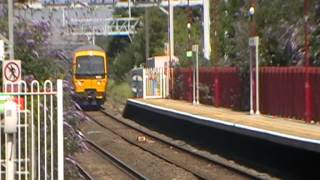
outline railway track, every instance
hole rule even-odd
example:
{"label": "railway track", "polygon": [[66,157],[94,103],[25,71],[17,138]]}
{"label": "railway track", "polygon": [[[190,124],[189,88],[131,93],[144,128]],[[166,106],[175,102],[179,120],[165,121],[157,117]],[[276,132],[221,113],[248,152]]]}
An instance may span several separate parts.
{"label": "railway track", "polygon": [[76,166],[80,173],[83,177],[84,178],[87,180],[94,180],[94,179],[82,166],[78,163],[77,162]]}
{"label": "railway track", "polygon": [[99,114],[95,116],[90,112],[86,112],[86,115],[90,117],[92,121],[101,127],[119,136],[124,140],[133,145],[157,157],[186,171],[191,173],[199,179],[210,179],[211,177],[204,173],[199,171],[195,171],[195,170],[191,168],[178,163],[162,154],[145,147],[137,142],[129,139],[124,135],[109,127],[104,123],[98,120],[97,116],[101,117],[104,116],[108,121],[112,120],[116,123],[123,126],[122,128],[126,128],[131,129],[143,135],[146,139],[151,139],[169,147],[175,151],[179,151],[180,153],[184,153],[197,158],[201,161],[208,163],[214,164],[214,165],[219,167],[225,169],[231,173],[237,174],[240,177],[244,177],[244,179],[266,179],[270,177],[260,173],[250,170],[238,165],[234,164],[234,163],[208,157],[184,147],[185,146],[178,145],[172,142],[166,140],[160,137],[154,135],[128,123],[115,116],[109,112],[103,111],[105,110],[100,110]]}
{"label": "railway track", "polygon": [[[148,178],[144,176],[144,175],[137,171],[129,165],[121,160],[119,159],[111,153],[97,144],[93,141],[84,136],[82,132],[79,129],[79,133],[77,133],[85,139],[85,142],[90,149],[95,152],[102,158],[106,160],[120,170],[129,177],[131,178],[129,179],[143,180],[147,180]],[[77,164],[77,167],[82,175],[87,179],[89,180],[93,180],[92,176],[85,170],[84,169],[81,165]]]}

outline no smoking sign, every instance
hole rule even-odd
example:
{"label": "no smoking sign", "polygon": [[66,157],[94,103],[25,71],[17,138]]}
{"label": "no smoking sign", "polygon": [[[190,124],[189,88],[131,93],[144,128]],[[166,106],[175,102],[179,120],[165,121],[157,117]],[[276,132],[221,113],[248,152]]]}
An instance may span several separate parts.
{"label": "no smoking sign", "polygon": [[21,79],[21,61],[19,60],[10,60],[8,61],[4,61],[3,66],[3,83],[16,83],[20,81]]}

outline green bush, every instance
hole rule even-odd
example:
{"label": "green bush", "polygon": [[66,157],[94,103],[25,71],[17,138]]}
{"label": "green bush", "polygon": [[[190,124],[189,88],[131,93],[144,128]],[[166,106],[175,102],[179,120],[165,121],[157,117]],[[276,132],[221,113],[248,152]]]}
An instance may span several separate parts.
{"label": "green bush", "polygon": [[120,82],[115,82],[114,80],[110,80],[109,83],[107,94],[108,98],[109,97],[116,102],[123,104],[126,103],[126,100],[133,97],[133,94],[129,83],[124,81]]}

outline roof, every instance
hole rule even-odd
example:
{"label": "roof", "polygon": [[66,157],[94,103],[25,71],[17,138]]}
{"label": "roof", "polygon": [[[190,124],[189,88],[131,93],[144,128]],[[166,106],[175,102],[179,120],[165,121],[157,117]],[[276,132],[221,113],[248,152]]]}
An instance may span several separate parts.
{"label": "roof", "polygon": [[[168,61],[170,58],[170,56],[152,56],[154,57],[150,57],[146,60],[162,61]],[[172,59],[178,61],[179,61],[179,58],[175,56],[173,56]]]}
{"label": "roof", "polygon": [[76,51],[73,52],[82,51],[86,51],[90,50],[97,51],[105,51],[103,49],[98,46],[94,45],[83,45],[85,46],[81,46],[74,50]]}

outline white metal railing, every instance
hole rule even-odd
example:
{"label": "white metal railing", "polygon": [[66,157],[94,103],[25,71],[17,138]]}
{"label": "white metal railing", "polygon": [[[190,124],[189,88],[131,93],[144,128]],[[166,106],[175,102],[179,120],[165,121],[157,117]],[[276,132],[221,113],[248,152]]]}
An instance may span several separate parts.
{"label": "white metal railing", "polygon": [[143,98],[164,98],[168,96],[169,82],[168,83],[167,73],[165,69],[163,68],[152,68],[148,69],[143,69]]}
{"label": "white metal railing", "polygon": [[[1,96],[6,97],[16,102],[18,106],[17,111],[18,111],[17,132],[13,134],[4,133],[4,121],[1,117],[0,128],[0,161],[0,180],[4,179],[8,180],[8,177],[21,180],[22,179],[57,179],[62,180],[64,176],[63,129],[63,80],[58,80],[54,88],[54,83],[50,81],[46,81],[42,84],[37,81],[33,81],[29,84],[21,80],[18,84],[9,83],[4,85],[4,93],[1,93]],[[9,169],[9,163],[13,164],[13,168]],[[7,156],[9,152],[11,156]]]}
{"label": "white metal railing", "polygon": [[109,36],[126,35],[128,36],[132,34],[136,33],[136,28],[140,20],[139,18],[78,18],[76,19],[70,19],[68,22],[68,32],[73,35],[88,35],[86,36],[95,35],[105,35]]}
{"label": "white metal railing", "polygon": [[[132,0],[132,5],[130,6],[137,7],[147,7],[160,6],[164,7],[168,6],[168,0],[145,0],[147,1]],[[171,3],[175,6],[189,6],[187,5],[194,6],[198,6],[203,4],[203,0],[171,0]],[[128,7],[128,1],[118,1],[115,6],[124,8]]]}
{"label": "white metal railing", "polygon": [[[136,7],[146,7],[163,6],[167,6],[168,4],[168,0],[131,0],[131,6]],[[103,4],[101,3],[93,4],[89,4],[89,7],[97,7],[101,6],[108,7],[127,8],[129,3],[128,4],[128,0],[126,1],[122,0],[124,1],[115,1],[115,3],[107,3]],[[186,0],[171,0],[172,3],[176,6],[187,6],[188,4],[189,3],[191,5],[189,6],[194,6],[201,5],[203,2],[203,0],[188,0],[190,1]],[[64,8],[70,8],[71,10],[71,6],[69,4],[61,3],[59,4],[45,4],[45,7],[50,8],[57,8],[55,9]],[[89,8],[85,6],[84,6],[81,8]]]}

